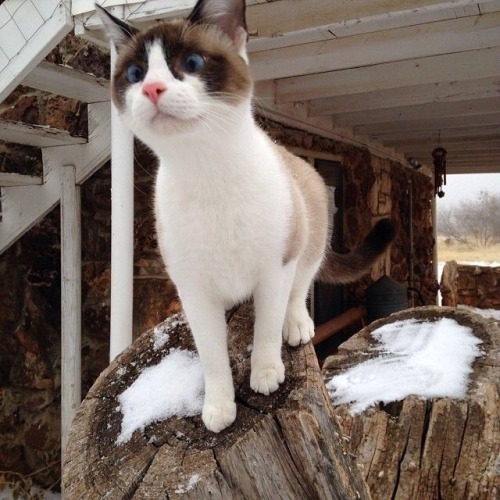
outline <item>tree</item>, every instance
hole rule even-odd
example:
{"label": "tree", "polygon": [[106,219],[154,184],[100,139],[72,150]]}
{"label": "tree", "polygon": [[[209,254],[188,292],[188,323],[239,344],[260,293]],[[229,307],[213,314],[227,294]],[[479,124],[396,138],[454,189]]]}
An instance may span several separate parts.
{"label": "tree", "polygon": [[488,191],[481,191],[477,198],[466,200],[459,205],[452,208],[443,210],[438,213],[438,233],[447,237],[455,240],[460,243],[475,243],[476,245],[486,247],[500,242],[500,194],[491,193]]}

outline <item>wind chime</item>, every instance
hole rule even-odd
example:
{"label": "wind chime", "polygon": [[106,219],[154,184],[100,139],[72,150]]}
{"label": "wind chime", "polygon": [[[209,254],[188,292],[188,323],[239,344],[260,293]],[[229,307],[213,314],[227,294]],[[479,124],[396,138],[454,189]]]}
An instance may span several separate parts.
{"label": "wind chime", "polygon": [[446,185],[446,158],[447,152],[445,148],[438,146],[431,153],[433,158],[434,170],[434,193],[440,198],[444,197],[445,194],[443,190],[443,186]]}

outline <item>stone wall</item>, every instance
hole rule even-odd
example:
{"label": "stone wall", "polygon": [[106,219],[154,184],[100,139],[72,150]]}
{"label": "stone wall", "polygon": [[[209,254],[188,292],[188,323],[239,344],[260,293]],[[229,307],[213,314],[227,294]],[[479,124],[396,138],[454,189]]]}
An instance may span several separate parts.
{"label": "stone wall", "polygon": [[500,309],[500,267],[492,267],[458,264],[454,261],[449,261],[444,265],[441,283],[442,305],[447,306],[467,305],[484,309]]}
{"label": "stone wall", "polygon": [[[49,486],[58,481],[60,466],[60,244],[59,209],[56,208],[0,257],[0,407],[0,469],[32,476],[40,485]],[[361,241],[377,219],[391,215],[398,227],[398,236],[389,256],[368,277],[347,288],[347,305],[363,303],[366,286],[385,273],[406,284],[409,272],[409,245],[408,188],[410,179],[414,196],[415,272],[422,295],[431,303],[435,287],[431,263],[433,245],[430,210],[432,187],[428,177],[392,161],[374,156],[367,149],[317,136],[260,118],[261,125],[278,141],[289,147],[300,147],[313,156],[315,152],[341,156],[344,169],[344,243],[347,251]],[[110,281],[110,169],[109,163],[82,185],[82,335],[82,374],[84,395],[107,364],[109,347]],[[146,149],[137,143],[135,169],[134,275],[134,336],[139,334],[180,309],[174,286],[166,274],[157,248],[152,211],[152,187],[157,163]],[[62,99],[53,101],[54,97],[26,89],[18,89],[2,112],[11,118],[68,129],[75,134],[85,134],[85,106],[78,102]],[[59,48],[50,55],[57,62],[79,61],[79,66],[103,77],[108,71],[102,53],[69,37],[67,52]],[[6,171],[35,174],[41,171],[40,151],[0,143],[1,164]]]}
{"label": "stone wall", "polygon": [[[424,173],[401,165],[397,162],[371,154],[368,149],[355,146],[351,144],[317,136],[261,118],[260,123],[277,141],[288,147],[305,149],[312,157],[315,153],[328,153],[340,157],[344,172],[344,247],[346,252],[360,243],[376,221],[384,217],[391,217],[397,228],[397,235],[390,252],[372,271],[371,275],[365,277],[357,283],[347,287],[346,307],[365,303],[365,289],[377,279],[386,274],[398,281],[412,287],[417,291],[415,304],[420,305],[419,293],[426,305],[434,305],[438,286],[433,267],[433,250],[435,243],[433,235],[431,206],[433,191],[431,178]],[[409,285],[411,248],[410,239],[410,225],[413,229],[413,282]],[[413,216],[410,222],[410,193],[413,200]]]}

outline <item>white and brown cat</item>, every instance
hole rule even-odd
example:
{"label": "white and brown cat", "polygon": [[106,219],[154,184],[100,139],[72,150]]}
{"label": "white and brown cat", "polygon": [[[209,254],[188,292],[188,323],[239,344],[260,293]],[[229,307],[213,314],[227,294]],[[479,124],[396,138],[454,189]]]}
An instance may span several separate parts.
{"label": "white and brown cat", "polygon": [[208,430],[219,432],[236,420],[235,396],[227,348],[225,310],[250,297],[254,300],[255,320],[250,383],[252,389],[266,395],[276,390],[286,377],[281,357],[282,337],[292,346],[308,342],[314,335],[314,325],[305,306],[309,287],[322,266],[321,277],[331,282],[342,283],[354,281],[369,270],[391,241],[394,233],[392,223],[384,219],[377,223],[360,247],[345,255],[325,253],[328,230],[328,198],[323,180],[312,167],[273,142],[257,125],[252,114],[252,80],[246,51],[245,0],[199,0],[187,19],[159,23],[145,32],[140,32],[101,9],[97,9],[118,52],[112,84],[112,98],[126,124],[159,158],[159,167],[156,181],[155,210],[159,246],[169,274],[175,283],[197,346],[205,375],[205,398],[202,417]]}

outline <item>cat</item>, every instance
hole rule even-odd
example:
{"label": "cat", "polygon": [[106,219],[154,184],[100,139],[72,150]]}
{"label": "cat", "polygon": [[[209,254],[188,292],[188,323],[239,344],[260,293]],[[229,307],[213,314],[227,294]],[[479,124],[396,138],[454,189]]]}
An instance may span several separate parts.
{"label": "cat", "polygon": [[319,277],[335,283],[352,282],[367,272],[394,238],[394,227],[389,219],[380,219],[359,247],[344,256],[329,251],[325,259],[328,230],[328,199],[325,184],[314,168],[272,141],[257,125],[252,114],[253,85],[246,48],[245,0],[199,0],[187,19],[160,22],[143,33],[95,5],[118,54],[112,80],[112,99],[124,121],[139,139],[149,146],[159,159],[155,191],[155,215],[159,247],[168,272],[175,284],[197,347],[205,376],[205,398],[202,413],[203,422],[210,431],[219,432],[233,423],[236,417],[235,396],[227,348],[225,310],[253,296],[255,317],[250,383],[253,390],[266,395],[276,391],[286,376],[281,356],[282,338],[293,346],[307,343],[314,335],[314,325],[305,306],[309,288],[323,264]]}

